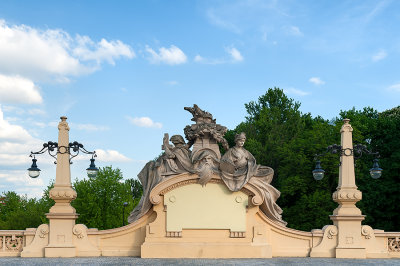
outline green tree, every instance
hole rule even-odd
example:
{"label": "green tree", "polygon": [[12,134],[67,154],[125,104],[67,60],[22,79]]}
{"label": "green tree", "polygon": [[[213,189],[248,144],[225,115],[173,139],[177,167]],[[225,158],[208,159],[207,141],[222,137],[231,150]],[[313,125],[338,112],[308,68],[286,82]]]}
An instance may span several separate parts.
{"label": "green tree", "polygon": [[133,200],[133,208],[136,207],[136,206],[139,202],[143,192],[143,188],[139,180],[137,179],[133,179],[133,178],[131,179],[127,179],[126,181],[129,185],[130,186]]}
{"label": "green tree", "polygon": [[370,146],[373,151],[379,151],[380,155],[380,165],[383,170],[382,178],[375,180],[369,176],[368,170],[372,165],[372,157],[367,158],[360,163],[360,167],[363,167],[362,171],[357,178],[357,184],[363,193],[363,199],[360,203],[360,207],[366,216],[365,224],[373,225],[374,228],[381,229],[388,231],[399,231],[400,227],[400,168],[400,106],[378,114],[375,125],[371,127]]}
{"label": "green tree", "polygon": [[0,204],[0,230],[23,230],[27,228],[37,227],[41,224],[46,222],[45,214],[48,210],[46,203],[42,200],[33,199],[28,199],[26,195],[21,196],[12,191],[5,192],[1,197],[4,197],[4,204]]}
{"label": "green tree", "polygon": [[359,188],[363,193],[363,200],[356,205],[367,215],[365,222],[373,227],[391,231],[399,229],[400,213],[399,200],[400,182],[400,107],[380,113],[369,107],[360,110],[352,109],[340,112],[340,116],[329,121],[318,116],[313,119],[310,114],[302,114],[299,109],[301,104],[287,97],[281,89],[270,89],[255,102],[251,102],[245,105],[248,115],[244,122],[240,123],[234,130],[229,130],[225,136],[232,147],[235,134],[244,131],[248,137],[245,146],[255,157],[259,164],[271,166],[275,171],[273,184],[281,193],[278,203],[284,210],[283,217],[291,228],[309,231],[313,228],[320,228],[324,225],[331,223],[329,216],[337,205],[331,198],[331,194],[337,189],[339,155],[327,153],[321,159],[322,165],[326,172],[323,180],[317,182],[312,178],[311,171],[315,167],[314,154],[323,153],[327,146],[335,143],[340,144],[340,130],[344,118],[350,118],[353,129],[353,143],[366,145],[368,149],[374,152],[379,151],[381,156],[380,164],[384,171],[382,178],[374,181],[369,175],[369,170],[372,166],[373,156],[366,154],[356,161],[356,182]]}
{"label": "green tree", "polygon": [[[119,227],[123,225],[123,211],[126,220],[133,207],[133,202],[131,188],[131,181],[127,181],[123,182],[123,177],[120,169],[114,169],[111,166],[100,168],[96,177],[90,177],[87,179],[79,180],[75,180],[73,186],[79,196],[72,203],[72,205],[80,215],[76,223],[82,223],[91,228],[106,229]],[[122,203],[127,202],[128,205],[125,209]]]}
{"label": "green tree", "polygon": [[247,139],[245,146],[255,157],[258,163],[272,167],[275,171],[273,185],[282,192],[278,203],[284,211],[283,217],[288,223],[288,227],[304,230],[309,230],[313,228],[319,228],[330,222],[329,217],[335,205],[331,199],[331,194],[337,184],[337,163],[329,163],[325,165],[330,171],[322,182],[316,182],[312,177],[311,172],[315,164],[314,155],[320,152],[327,146],[338,140],[334,124],[320,117],[312,118],[310,114],[302,114],[299,109],[300,103],[288,98],[280,88],[270,89],[255,102],[251,102],[245,105],[248,115],[245,121],[237,126],[234,131],[230,131],[225,135],[232,146],[234,135],[242,131],[246,133]]}

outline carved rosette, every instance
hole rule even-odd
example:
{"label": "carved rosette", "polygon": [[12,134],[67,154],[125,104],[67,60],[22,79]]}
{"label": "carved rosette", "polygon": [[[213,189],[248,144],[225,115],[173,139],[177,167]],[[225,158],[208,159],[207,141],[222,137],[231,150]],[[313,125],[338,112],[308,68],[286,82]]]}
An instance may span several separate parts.
{"label": "carved rosette", "polygon": [[389,237],[388,240],[388,248],[389,252],[400,252],[400,237]]}
{"label": "carved rosette", "polygon": [[76,225],[75,225],[73,229],[73,234],[77,236],[77,238],[81,239],[85,236],[85,232],[83,232],[87,229],[83,228],[80,224]]}
{"label": "carved rosette", "polygon": [[326,233],[326,237],[329,239],[331,239],[338,234],[338,231],[336,226],[331,225],[331,226],[328,227]]}
{"label": "carved rosette", "polygon": [[373,234],[373,229],[369,226],[364,225],[363,227],[362,225],[361,233],[365,238],[366,239],[371,239]]}
{"label": "carved rosette", "polygon": [[40,238],[45,238],[46,236],[49,232],[49,227],[47,226],[42,226],[42,228],[40,228],[39,235]]}

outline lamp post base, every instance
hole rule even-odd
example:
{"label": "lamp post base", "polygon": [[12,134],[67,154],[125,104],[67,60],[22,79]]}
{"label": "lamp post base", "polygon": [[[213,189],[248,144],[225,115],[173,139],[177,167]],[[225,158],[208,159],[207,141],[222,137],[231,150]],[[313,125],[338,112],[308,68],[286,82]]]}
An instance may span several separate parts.
{"label": "lamp post base", "polygon": [[75,221],[78,216],[76,213],[49,213],[46,215],[49,220],[49,245],[45,247],[45,257],[76,257],[76,248],[73,242],[73,229],[75,225]]}
{"label": "lamp post base", "polygon": [[65,258],[70,257],[76,257],[76,250],[75,246],[58,246],[56,245],[52,246],[48,245],[50,246],[45,247],[45,257],[61,257]]}
{"label": "lamp post base", "polygon": [[361,259],[365,259],[366,257],[366,250],[367,249],[359,247],[361,248],[336,248],[336,258],[346,258]]}

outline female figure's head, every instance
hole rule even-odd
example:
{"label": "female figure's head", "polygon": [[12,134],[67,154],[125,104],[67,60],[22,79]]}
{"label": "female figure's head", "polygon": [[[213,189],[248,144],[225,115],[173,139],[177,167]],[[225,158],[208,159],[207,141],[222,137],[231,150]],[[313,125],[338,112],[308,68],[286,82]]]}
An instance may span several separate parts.
{"label": "female figure's head", "polygon": [[235,136],[235,140],[236,146],[240,147],[244,147],[243,146],[246,140],[246,136],[244,132],[239,133],[241,134],[236,134]]}

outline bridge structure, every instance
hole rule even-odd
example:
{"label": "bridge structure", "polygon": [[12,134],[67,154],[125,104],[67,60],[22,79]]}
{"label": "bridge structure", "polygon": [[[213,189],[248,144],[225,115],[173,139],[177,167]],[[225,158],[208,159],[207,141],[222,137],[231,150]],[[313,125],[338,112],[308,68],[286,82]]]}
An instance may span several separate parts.
{"label": "bridge structure", "polygon": [[[70,203],[78,196],[71,186],[69,154],[65,153],[57,153],[57,161],[56,182],[49,196],[56,201],[48,214],[49,224],[43,224],[36,228],[28,228],[24,230],[0,230],[0,257],[67,257],[132,256],[147,258],[258,258],[291,257],[348,258],[400,258],[400,232],[385,232],[362,224],[364,216],[355,204],[362,199],[362,192],[358,190],[355,182],[354,155],[340,156],[339,184],[332,196],[338,206],[330,217],[334,223],[308,232],[291,229],[271,218],[262,208],[263,204],[269,200],[268,195],[256,182],[247,182],[236,192],[227,188],[226,181],[215,171],[209,176],[206,184],[199,184],[199,172],[186,172],[173,175],[156,184],[149,193],[148,199],[151,203],[151,208],[131,223],[123,227],[106,230],[99,230],[75,223],[78,215]],[[219,152],[218,145],[210,134],[204,134],[194,141],[194,154],[200,154],[204,150]],[[343,149],[353,150],[352,135],[353,128],[346,119],[341,129],[341,145]],[[58,125],[59,135],[58,143],[67,147],[69,140],[69,127],[65,117]],[[195,124],[215,123],[212,118]],[[210,118],[207,112],[205,118]]]}

